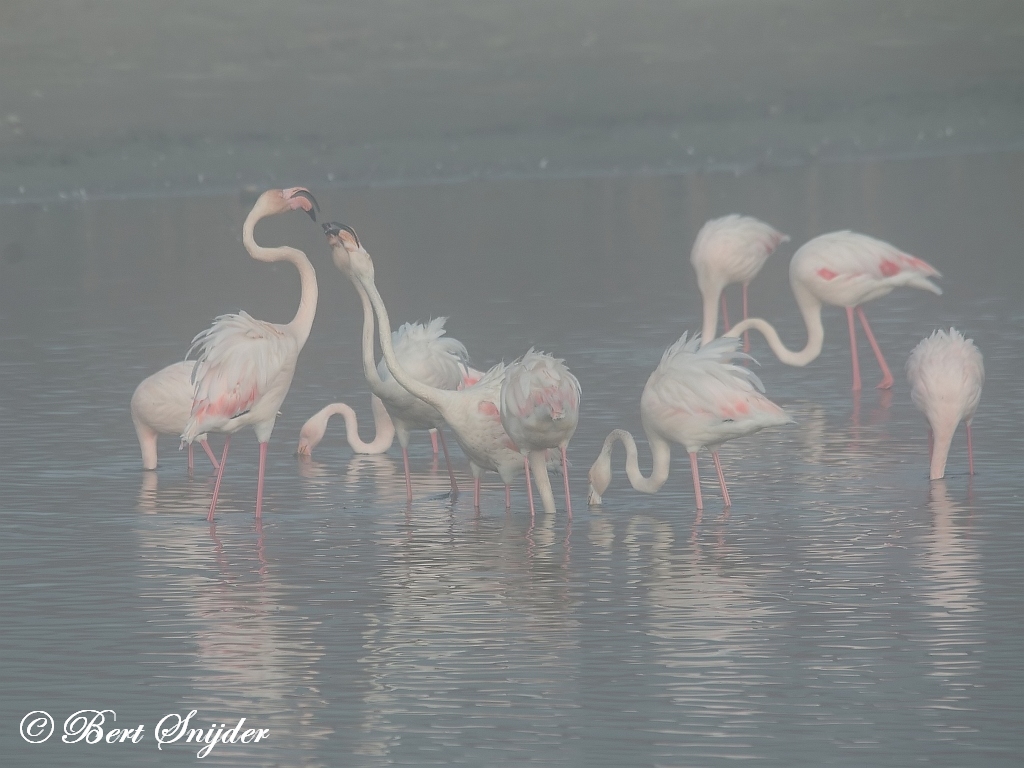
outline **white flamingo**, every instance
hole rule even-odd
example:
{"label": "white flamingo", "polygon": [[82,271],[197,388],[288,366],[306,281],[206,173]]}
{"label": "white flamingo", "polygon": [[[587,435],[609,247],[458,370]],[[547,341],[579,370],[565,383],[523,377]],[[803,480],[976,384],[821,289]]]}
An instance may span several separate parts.
{"label": "white flamingo", "polygon": [[395,434],[395,427],[382,402],[377,396],[371,394],[371,407],[374,419],[375,436],[370,442],[365,442],[359,437],[357,417],[351,406],[340,402],[327,405],[307,420],[301,429],[297,452],[300,456],[310,457],[314,448],[321,442],[325,434],[328,422],[332,416],[341,415],[346,426],[346,437],[353,453],[365,455],[374,455],[386,452],[392,444]]}
{"label": "white flamingo", "polygon": [[474,479],[474,505],[479,508],[480,480],[483,471],[497,471],[505,486],[506,508],[510,506],[510,484],[524,467],[523,458],[502,426],[499,407],[501,387],[506,367],[500,363],[490,369],[475,383],[456,390],[440,389],[420,381],[404,368],[391,343],[390,322],[386,309],[374,282],[373,262],[351,228],[339,224],[335,236],[348,255],[351,273],[363,288],[380,324],[379,337],[385,362],[397,382],[412,394],[435,408],[451,428],[469,460]]}
{"label": "white flamingo", "polygon": [[[720,299],[724,328],[729,331],[727,303],[723,292],[726,286],[733,283],[742,283],[742,303],[744,320],[748,318],[748,286],[777,247],[791,238],[754,217],[732,214],[705,222],[697,235],[691,253],[691,262],[697,275],[698,286],[703,298],[703,317],[702,340],[705,345],[716,337],[718,306]],[[749,340],[744,333],[744,351],[749,350]]]}
{"label": "white flamingo", "polygon": [[507,367],[500,391],[500,413],[502,425],[510,438],[524,455],[524,463],[531,515],[535,512],[531,484],[531,468],[536,478],[545,512],[554,514],[555,505],[547,470],[548,452],[556,447],[560,452],[568,515],[572,515],[566,448],[576,429],[579,418],[579,405],[582,392],[578,381],[560,359],[531,349],[520,359]]}
{"label": "white flamingo", "polygon": [[974,474],[971,423],[979,403],[985,376],[982,355],[971,339],[967,339],[956,329],[950,328],[949,333],[938,329],[920,342],[911,353],[906,363],[906,373],[911,386],[911,396],[915,405],[925,416],[929,424],[930,480],[943,478],[951,442],[957,426],[961,421],[965,422],[967,438],[969,473]]}
{"label": "white flamingo", "polygon": [[712,454],[726,507],[731,505],[717,450],[725,441],[753,434],[767,427],[792,423],[786,412],[763,395],[763,385],[753,371],[734,363],[734,359],[751,359],[738,350],[739,339],[723,337],[701,347],[699,334],[688,340],[686,333],[665,351],[661,361],[646,383],[641,399],[641,420],[653,454],[653,473],[645,479],[639,470],[636,444],[631,434],[621,429],[612,431],[605,440],[601,452],[590,470],[589,504],[600,504],[611,479],[611,450],[616,440],[621,440],[627,451],[626,473],[633,488],[644,493],[657,493],[669,476],[671,443],[681,444],[689,454],[697,508],[703,509],[696,453],[706,447]]}
{"label": "white flamingo", "polygon": [[[196,361],[187,360],[171,364],[146,378],[136,387],[131,400],[130,409],[140,446],[144,470],[155,470],[158,462],[157,449],[157,435],[173,435],[179,438],[190,416],[196,388],[190,377]],[[195,437],[210,459],[214,468],[218,468],[218,462],[208,444],[206,434]],[[193,471],[193,445],[188,445],[188,470]]]}
{"label": "white flamingo", "polygon": [[299,354],[309,335],[315,315],[318,293],[315,271],[305,254],[296,249],[285,246],[266,248],[255,243],[253,232],[256,223],[267,216],[299,209],[306,211],[314,221],[317,204],[311,193],[303,188],[270,189],[261,195],[243,224],[243,244],[252,258],[265,262],[289,261],[299,272],[301,291],[299,305],[293,321],[283,325],[259,321],[244,312],[219,316],[210,328],[197,335],[192,344],[198,355],[193,375],[197,390],[190,418],[182,434],[182,440],[189,444],[205,432],[222,432],[226,436],[207,520],[213,518],[232,434],[248,426],[253,427],[259,444],[259,465],[255,516],[261,516],[267,446],[281,406],[289,390]]}
{"label": "white flamingo", "polygon": [[[437,430],[448,468],[453,498],[458,490],[446,442],[440,428],[445,421],[438,409],[410,393],[408,389],[397,382],[385,362],[377,363],[374,358],[374,312],[364,289],[352,272],[350,254],[342,242],[341,234],[347,228],[334,222],[323,225],[335,264],[354,284],[362,302],[364,317],[362,340],[362,357],[364,374],[373,394],[381,399],[393,424],[402,452],[408,501],[413,500],[408,455],[410,432],[414,430]],[[406,323],[391,336],[396,356],[409,375],[431,387],[446,390],[455,390],[464,383],[469,370],[466,364],[468,353],[461,341],[445,336],[445,317],[432,319],[428,324]]]}
{"label": "white flamingo", "polygon": [[788,365],[802,367],[819,357],[825,338],[820,314],[824,303],[846,308],[850,338],[853,374],[852,389],[859,392],[861,383],[854,319],[855,309],[884,376],[877,388],[887,389],[893,385],[894,379],[860,305],[888,294],[896,287],[906,286],[930,291],[941,296],[942,290],[927,278],[942,275],[926,262],[902,252],[888,243],[859,233],[840,231],[819,236],[807,242],[794,255],[790,264],[790,280],[796,301],[807,328],[807,343],[803,350],[793,351],[786,348],[773,327],[760,317],[742,321],[728,331],[727,336],[738,336],[749,328],[760,331],[779,360]]}

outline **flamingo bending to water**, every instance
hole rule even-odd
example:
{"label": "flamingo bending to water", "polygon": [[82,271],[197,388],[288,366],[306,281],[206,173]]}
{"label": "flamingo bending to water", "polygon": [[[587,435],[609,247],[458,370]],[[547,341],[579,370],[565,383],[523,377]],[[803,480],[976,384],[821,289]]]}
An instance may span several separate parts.
{"label": "flamingo bending to water", "polygon": [[[723,292],[726,286],[733,283],[742,283],[743,319],[748,318],[748,285],[759,272],[768,258],[780,244],[788,241],[790,237],[754,217],[732,214],[707,221],[697,234],[691,253],[691,262],[695,270],[703,302],[702,343],[707,344],[717,336],[717,308],[720,300],[725,331],[730,330],[726,299]],[[749,350],[748,334],[744,334],[744,352]]]}
{"label": "flamingo bending to water", "polygon": [[213,518],[232,434],[248,426],[253,426],[259,445],[259,465],[255,515],[261,517],[264,476],[268,443],[280,408],[289,390],[299,354],[309,335],[315,315],[318,293],[315,271],[305,254],[296,249],[284,246],[265,248],[255,242],[253,232],[256,223],[267,216],[299,209],[306,211],[314,221],[317,204],[311,193],[304,188],[270,189],[261,195],[243,223],[243,244],[252,258],[265,262],[287,261],[295,265],[299,273],[301,290],[299,305],[293,320],[285,325],[260,321],[243,312],[218,316],[210,328],[197,335],[193,341],[193,349],[199,352],[193,375],[196,391],[190,418],[182,434],[182,440],[189,444],[204,432],[220,432],[227,435],[219,465],[208,517]]}
{"label": "flamingo bending to water", "polygon": [[803,350],[793,351],[786,348],[773,327],[760,317],[743,320],[725,334],[735,337],[750,328],[760,331],[779,360],[788,365],[803,367],[820,355],[824,337],[821,315],[823,303],[846,308],[850,338],[853,374],[852,389],[859,392],[861,384],[854,317],[856,311],[883,374],[879,389],[890,389],[894,380],[861,306],[865,302],[887,295],[896,287],[906,286],[942,294],[942,290],[927,278],[942,275],[925,261],[904,253],[888,243],[859,233],[840,231],[819,236],[805,243],[794,255],[790,264],[790,283],[807,329],[807,343]]}
{"label": "flamingo bending to water", "polygon": [[[450,478],[452,497],[457,496],[458,490],[445,439],[440,429],[445,420],[437,408],[412,394],[397,381],[383,360],[378,364],[374,358],[374,311],[364,288],[353,274],[350,252],[342,241],[342,233],[348,231],[343,225],[332,222],[323,225],[335,264],[352,282],[360,296],[364,314],[362,342],[362,357],[364,374],[373,394],[381,399],[393,423],[402,451],[408,501],[413,500],[408,455],[410,432],[414,430],[436,430],[443,449]],[[406,323],[390,337],[395,354],[404,369],[417,380],[431,387],[446,390],[454,390],[465,383],[469,369],[466,363],[468,352],[461,342],[445,335],[445,317],[432,319],[428,324]]]}
{"label": "flamingo bending to water", "polygon": [[375,437],[369,442],[365,442],[359,437],[357,417],[354,410],[349,405],[340,402],[327,405],[307,420],[301,429],[297,452],[299,456],[310,457],[313,449],[323,440],[329,419],[336,415],[342,415],[346,426],[346,438],[354,453],[364,455],[374,455],[386,452],[392,444],[395,434],[395,427],[382,402],[377,396],[371,394],[371,406],[374,419]]}
{"label": "flamingo bending to water", "polygon": [[519,360],[509,365],[505,372],[500,393],[500,410],[501,422],[509,437],[524,455],[524,462],[531,515],[535,512],[530,479],[532,468],[546,513],[554,514],[555,506],[547,470],[548,453],[550,449],[560,449],[568,515],[572,515],[566,448],[578,425],[581,388],[578,381],[561,360],[531,349]]}
{"label": "flamingo bending to water", "polygon": [[483,472],[488,470],[497,472],[505,485],[506,507],[510,507],[510,484],[524,467],[523,457],[518,451],[502,425],[499,407],[501,387],[506,367],[500,363],[488,370],[476,383],[454,390],[438,388],[420,381],[404,368],[393,347],[388,314],[374,282],[374,269],[372,260],[351,228],[338,224],[335,236],[348,255],[351,273],[364,290],[379,321],[379,337],[385,362],[397,382],[410,393],[435,408],[451,428],[469,460],[474,479],[474,505],[479,508],[480,480]]}
{"label": "flamingo bending to water", "polygon": [[[189,419],[196,388],[190,377],[196,361],[187,360],[171,364],[146,378],[138,385],[132,396],[130,409],[140,446],[144,470],[152,470],[157,468],[157,437],[162,434],[180,436]],[[209,446],[205,433],[195,437],[210,459],[214,468],[218,468],[218,462]],[[188,446],[188,470],[193,471],[193,445]]]}
{"label": "flamingo bending to water", "polygon": [[699,335],[688,340],[686,333],[665,351],[661,361],[646,383],[641,399],[641,420],[653,453],[653,473],[645,479],[639,470],[636,442],[629,432],[620,429],[612,431],[605,440],[601,452],[589,471],[590,486],[589,505],[600,504],[611,479],[611,450],[616,440],[621,440],[627,451],[626,473],[633,488],[644,493],[656,493],[666,482],[669,474],[671,443],[681,444],[689,454],[697,509],[703,509],[696,453],[706,447],[712,454],[726,506],[731,504],[718,454],[718,447],[728,440],[753,434],[767,427],[793,423],[785,411],[763,395],[764,388],[758,377],[749,369],[734,363],[733,359],[750,359],[738,350],[738,338],[722,337],[701,347]]}
{"label": "flamingo bending to water", "polygon": [[967,339],[953,327],[947,332],[938,329],[920,342],[911,353],[906,364],[906,373],[911,386],[911,396],[915,405],[925,416],[929,423],[930,479],[935,480],[943,477],[953,435],[960,420],[965,422],[967,437],[969,473],[974,475],[971,422],[979,404],[984,378],[984,368],[982,355],[971,339]]}

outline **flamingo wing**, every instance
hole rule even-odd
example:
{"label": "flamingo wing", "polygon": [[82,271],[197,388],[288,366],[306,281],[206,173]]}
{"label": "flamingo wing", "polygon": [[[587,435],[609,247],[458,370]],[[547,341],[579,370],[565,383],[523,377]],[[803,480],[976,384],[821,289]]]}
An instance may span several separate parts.
{"label": "flamingo wing", "polygon": [[[430,386],[441,389],[456,390],[463,381],[465,364],[468,359],[468,353],[463,343],[445,335],[445,317],[431,319],[426,325],[418,323],[406,323],[391,335],[395,354],[404,368],[416,379]],[[383,381],[393,377],[383,360],[377,369]]]}
{"label": "flamingo wing", "polygon": [[257,320],[244,312],[219,316],[210,327],[195,337],[191,352],[198,352],[198,357],[193,374],[196,390],[190,419],[182,438],[187,440],[204,431],[223,427],[231,420],[247,413],[268,390],[274,381],[298,355],[297,342],[277,325]]}
{"label": "flamingo wing", "polygon": [[927,262],[903,252],[887,242],[865,235],[848,231],[841,231],[819,236],[805,245],[811,255],[808,264],[813,270],[813,278],[828,283],[870,286],[884,284],[890,286],[906,285],[941,294],[942,290],[927,278],[941,277],[941,273]]}
{"label": "flamingo wing", "polygon": [[512,366],[506,385],[502,390],[502,406],[506,413],[525,419],[536,418],[558,420],[567,417],[573,417],[578,413],[581,391],[578,380],[564,365],[562,361],[531,349],[518,364]]}

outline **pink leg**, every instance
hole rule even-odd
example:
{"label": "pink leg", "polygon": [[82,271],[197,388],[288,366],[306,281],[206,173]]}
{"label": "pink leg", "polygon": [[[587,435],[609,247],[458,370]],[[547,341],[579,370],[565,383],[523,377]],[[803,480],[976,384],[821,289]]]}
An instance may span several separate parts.
{"label": "pink leg", "polygon": [[474,482],[474,507],[479,510],[480,504],[480,479],[475,477]]}
{"label": "pink leg", "polygon": [[712,455],[718,476],[723,495],[724,501],[726,507],[731,507],[731,502],[724,476],[721,466],[718,452],[713,450]]}
{"label": "pink leg", "polygon": [[566,498],[567,512],[568,516],[571,517],[572,513],[569,485],[566,449],[564,445],[561,448],[562,461],[563,477]]}
{"label": "pink leg", "polygon": [[405,479],[407,494],[407,501],[412,502],[412,497],[411,480],[407,448],[402,446],[402,452],[404,467]]}
{"label": "pink leg", "polygon": [[524,456],[524,461],[526,480],[531,517],[535,515],[535,509],[533,496],[532,485],[529,462]]}
{"label": "pink leg", "polygon": [[451,464],[447,445],[443,433],[439,427],[433,434],[439,436],[450,478],[451,488],[451,498],[454,501],[458,494],[458,489],[453,469]]}
{"label": "pink leg", "polygon": [[206,453],[212,464],[215,470],[219,466],[215,455],[214,454],[207,441],[203,440],[200,444]]}
{"label": "pink leg", "polygon": [[888,389],[892,387],[894,379],[871,329],[869,325],[862,307],[857,307],[857,312],[863,328],[875,355],[883,375],[883,379],[877,386],[878,389]]}
{"label": "pink leg", "polygon": [[724,327],[723,334],[727,332],[731,326],[729,322],[726,298],[724,291],[721,295],[721,306],[723,319],[723,323]]}
{"label": "pink leg", "polygon": [[969,474],[974,475],[973,460],[972,431],[971,425],[968,421],[966,425],[968,451],[969,469]]}
{"label": "pink leg", "polygon": [[191,442],[188,446],[188,472],[190,476],[193,472],[194,466],[193,445]]}
{"label": "pink leg", "polygon": [[[745,321],[748,317],[748,284],[744,283],[742,287],[743,315]],[[750,348],[749,339],[749,332],[745,330],[743,335],[744,341],[743,351],[748,353]]]}
{"label": "pink leg", "polygon": [[703,509],[702,499],[696,453],[689,453],[696,500],[696,506],[699,511]]}
{"label": "pink leg", "polygon": [[224,469],[230,443],[230,435],[227,435],[225,441],[222,451],[222,455],[220,460],[211,503],[208,515],[208,522],[213,522],[215,510]]}
{"label": "pink leg", "polygon": [[930,428],[928,431],[928,441],[929,461],[929,465],[933,456],[934,442],[934,437],[933,432]]}
{"label": "pink leg", "polygon": [[511,489],[509,485],[505,485],[505,508],[506,510],[510,509],[511,505],[511,499],[510,495]]}
{"label": "pink leg", "polygon": [[261,518],[264,479],[265,475],[265,466],[268,447],[268,442],[261,442],[259,445],[259,457],[258,480],[255,515],[257,519]]}
{"label": "pink leg", "polygon": [[859,363],[853,311],[852,307],[846,307],[851,349],[853,376],[852,390],[857,391],[861,391],[861,379],[859,367]]}
{"label": "pink leg", "polygon": [[430,432],[432,444],[433,455],[436,456],[438,455],[438,435],[441,430],[437,429]]}

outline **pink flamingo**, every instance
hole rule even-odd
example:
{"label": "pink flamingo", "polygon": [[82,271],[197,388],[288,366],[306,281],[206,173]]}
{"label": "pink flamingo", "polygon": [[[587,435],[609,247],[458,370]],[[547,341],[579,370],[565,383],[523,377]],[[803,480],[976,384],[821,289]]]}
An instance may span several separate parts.
{"label": "pink flamingo", "polygon": [[531,515],[535,512],[531,482],[531,467],[536,478],[545,512],[554,514],[555,505],[547,470],[548,451],[555,448],[560,450],[568,515],[572,515],[566,448],[576,429],[579,418],[579,405],[582,392],[578,381],[561,360],[531,349],[520,359],[507,367],[500,391],[500,410],[501,422],[508,435],[524,455],[524,464]]}
{"label": "pink flamingo", "polygon": [[[144,470],[154,470],[157,466],[157,438],[159,434],[180,436],[190,416],[195,390],[191,375],[196,361],[180,361],[163,368],[140,382],[131,398],[130,411],[140,445]],[[195,437],[210,459],[214,468],[218,468],[218,462],[208,444],[206,433]],[[193,445],[188,446],[188,470],[193,471]]]}
{"label": "pink flamingo", "polygon": [[[777,247],[791,238],[754,217],[731,214],[705,223],[698,233],[691,252],[691,262],[697,274],[698,286],[703,298],[703,317],[702,340],[705,345],[717,336],[717,306],[721,296],[721,309],[725,331],[729,330],[727,303],[723,291],[726,286],[733,283],[742,283],[743,319],[748,318],[748,286]],[[744,333],[744,352],[749,350],[749,339]]]}
{"label": "pink flamingo", "polygon": [[349,405],[340,402],[327,405],[307,420],[301,429],[297,453],[304,457],[311,457],[313,449],[323,440],[329,419],[336,415],[342,415],[346,426],[346,439],[355,454],[374,455],[386,452],[392,444],[395,434],[395,427],[382,402],[377,396],[371,394],[371,406],[374,419],[375,437],[368,443],[359,438],[357,418],[355,412]]}
{"label": "pink flamingo", "polygon": [[953,327],[947,332],[938,329],[920,342],[911,353],[906,364],[906,373],[911,386],[911,396],[915,405],[925,416],[929,423],[930,479],[935,480],[943,477],[953,435],[960,420],[965,422],[967,437],[969,473],[974,475],[971,422],[979,404],[984,378],[983,358],[977,347]]}
{"label": "pink flamingo", "polygon": [[907,286],[942,294],[942,290],[927,278],[942,275],[925,261],[903,253],[890,244],[868,236],[848,231],[841,231],[815,237],[797,250],[790,263],[790,283],[807,329],[807,343],[803,350],[793,352],[784,346],[774,328],[761,318],[746,319],[730,329],[726,335],[735,337],[750,328],[760,331],[777,357],[786,365],[803,367],[818,357],[822,348],[824,336],[821,313],[823,303],[846,308],[851,347],[853,376],[852,389],[859,392],[861,383],[854,318],[856,311],[883,374],[879,389],[890,389],[894,380],[861,306],[865,302],[887,295],[896,287]]}
{"label": "pink flamingo", "polygon": [[255,515],[261,517],[267,447],[280,408],[289,390],[299,354],[310,333],[315,314],[318,295],[315,271],[305,254],[291,247],[264,248],[255,242],[253,232],[256,223],[268,216],[298,209],[306,211],[314,221],[317,204],[311,193],[303,188],[270,189],[261,195],[243,224],[243,244],[252,258],[264,262],[286,261],[295,265],[299,273],[301,290],[299,307],[292,321],[283,325],[260,321],[243,312],[218,316],[210,328],[197,335],[193,341],[193,349],[199,352],[193,375],[197,390],[190,416],[181,438],[189,444],[204,432],[220,432],[227,435],[220,460],[208,517],[213,518],[232,434],[248,426],[253,426],[259,445],[259,465]]}
{"label": "pink flamingo", "polygon": [[654,494],[666,483],[669,473],[671,443],[681,444],[689,454],[697,509],[703,509],[696,452],[705,447],[712,453],[726,508],[731,504],[718,454],[718,447],[728,440],[753,434],[767,427],[793,423],[782,409],[763,395],[763,385],[752,371],[734,363],[733,359],[750,359],[738,350],[738,338],[722,337],[701,347],[699,335],[688,340],[686,333],[666,350],[659,365],[648,379],[641,398],[641,420],[653,453],[653,473],[645,479],[639,468],[636,442],[629,432],[619,429],[612,431],[605,440],[600,454],[590,469],[589,505],[600,504],[611,479],[611,450],[616,440],[621,440],[627,451],[626,472],[633,489]]}
{"label": "pink flamingo", "polygon": [[372,260],[351,228],[338,224],[335,236],[348,255],[351,274],[363,289],[379,321],[379,337],[384,359],[395,380],[410,393],[435,408],[452,430],[468,458],[474,478],[474,506],[479,507],[480,479],[484,471],[497,471],[505,486],[506,509],[510,506],[510,484],[524,467],[523,456],[518,451],[502,425],[499,407],[501,387],[506,367],[500,363],[488,370],[476,383],[454,390],[438,388],[421,381],[408,372],[398,358],[393,347],[390,322],[386,309],[374,282],[374,269]]}
{"label": "pink flamingo", "polygon": [[[395,379],[385,362],[377,363],[374,358],[374,312],[364,288],[353,274],[350,253],[342,239],[342,232],[352,232],[342,225],[331,222],[323,225],[335,264],[353,283],[360,296],[364,313],[362,352],[364,375],[374,395],[381,399],[394,426],[402,451],[408,502],[413,500],[408,454],[411,430],[435,430],[440,440],[449,473],[452,497],[457,496],[458,490],[445,439],[440,429],[445,420],[436,407],[413,395]],[[427,325],[416,323],[403,324],[391,337],[395,355],[409,375],[431,387],[446,390],[454,390],[464,384],[469,370],[465,364],[469,354],[461,342],[445,335],[445,317],[432,319]]]}

